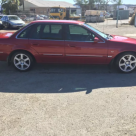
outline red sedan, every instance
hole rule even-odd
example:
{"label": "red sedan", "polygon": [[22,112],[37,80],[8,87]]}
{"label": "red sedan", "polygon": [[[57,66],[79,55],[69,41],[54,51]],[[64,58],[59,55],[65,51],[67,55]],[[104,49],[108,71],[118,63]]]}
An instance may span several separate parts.
{"label": "red sedan", "polygon": [[80,64],[110,64],[111,62],[116,65],[119,70],[125,73],[132,72],[136,67],[136,39],[119,36],[105,34],[97,30],[89,25],[82,22],[76,21],[57,21],[46,20],[42,21],[34,21],[18,31],[14,33],[9,32],[7,33],[0,33],[0,61],[8,61],[9,65],[11,63],[17,70],[21,71],[25,71],[30,70],[35,62],[40,63],[57,63]]}

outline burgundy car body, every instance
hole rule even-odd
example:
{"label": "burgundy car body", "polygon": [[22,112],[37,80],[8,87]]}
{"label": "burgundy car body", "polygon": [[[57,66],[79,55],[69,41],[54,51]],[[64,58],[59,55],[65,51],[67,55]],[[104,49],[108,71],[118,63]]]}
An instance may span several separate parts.
{"label": "burgundy car body", "polygon": [[25,51],[29,52],[35,59],[37,63],[58,63],[89,64],[108,64],[119,54],[123,52],[130,51],[136,52],[136,39],[129,38],[121,36],[115,36],[114,34],[112,39],[107,39],[102,37],[96,33],[91,30],[87,28],[88,30],[93,32],[94,33],[98,36],[98,42],[83,42],[77,41],[59,40],[43,40],[23,39],[18,39],[17,36],[23,30],[29,26],[33,24],[40,23],[47,23],[58,24],[60,23],[65,25],[69,24],[73,24],[83,26],[84,22],[74,21],[60,21],[56,20],[54,21],[48,20],[45,20],[41,21],[35,21],[23,28],[13,34],[12,32],[0,33],[0,61],[6,61],[10,59],[13,52],[22,50]]}

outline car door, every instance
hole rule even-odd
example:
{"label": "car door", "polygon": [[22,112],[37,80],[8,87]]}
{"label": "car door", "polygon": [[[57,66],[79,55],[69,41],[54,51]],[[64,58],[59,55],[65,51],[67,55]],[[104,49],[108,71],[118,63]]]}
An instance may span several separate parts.
{"label": "car door", "polygon": [[47,63],[63,63],[64,61],[64,46],[63,29],[63,25],[61,24],[54,24],[40,23],[42,24],[38,24],[34,25],[29,37],[29,43],[34,50],[38,52],[42,60],[42,62]]}
{"label": "car door", "polygon": [[7,28],[9,25],[9,21],[8,23],[9,20],[7,16],[5,16],[5,27]]}
{"label": "car door", "polygon": [[69,25],[65,25],[65,34],[66,32],[65,41],[65,59],[66,63],[70,63],[89,64],[102,64],[106,63],[107,55],[107,45],[104,40],[102,40],[99,36],[95,34],[91,31],[88,29],[80,25],[70,24]]}

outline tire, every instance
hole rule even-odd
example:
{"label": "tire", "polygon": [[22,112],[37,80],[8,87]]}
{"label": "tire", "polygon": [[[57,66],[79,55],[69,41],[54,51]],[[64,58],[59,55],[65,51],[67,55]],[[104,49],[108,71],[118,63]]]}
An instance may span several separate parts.
{"label": "tire", "polygon": [[33,66],[34,62],[33,58],[32,57],[29,53],[25,52],[21,51],[23,52],[18,52],[14,53],[11,59],[12,64],[16,70],[23,72],[25,72],[31,70]]}
{"label": "tire", "polygon": [[116,66],[119,72],[125,73],[129,73],[133,72],[136,68],[136,54],[132,52],[127,52],[125,53],[121,53],[123,54],[119,55],[116,61]]}

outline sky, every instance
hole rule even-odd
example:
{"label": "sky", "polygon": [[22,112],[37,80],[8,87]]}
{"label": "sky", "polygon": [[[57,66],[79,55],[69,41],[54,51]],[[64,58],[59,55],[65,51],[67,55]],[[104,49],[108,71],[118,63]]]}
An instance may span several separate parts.
{"label": "sky", "polygon": [[[123,0],[123,4],[136,4],[136,0]],[[74,0],[55,0],[56,1],[65,1],[71,3],[75,4],[74,3]],[[53,0],[53,1],[54,1],[54,0]]]}

